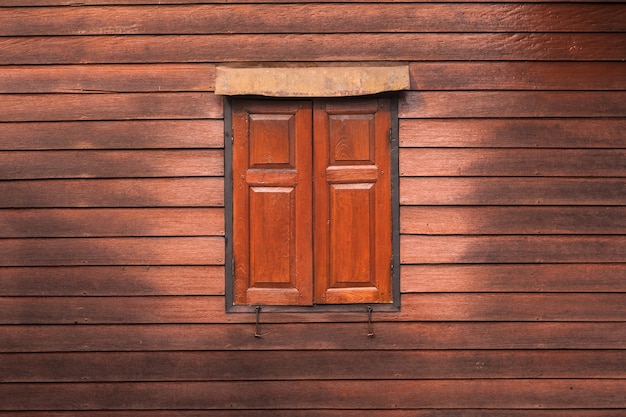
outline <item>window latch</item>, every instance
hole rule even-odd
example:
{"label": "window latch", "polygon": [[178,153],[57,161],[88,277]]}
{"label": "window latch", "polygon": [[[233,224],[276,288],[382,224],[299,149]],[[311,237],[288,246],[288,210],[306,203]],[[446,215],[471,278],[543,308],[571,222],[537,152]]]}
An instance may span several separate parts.
{"label": "window latch", "polygon": [[372,312],[373,310],[371,306],[367,306],[368,324],[368,332],[367,336],[370,338],[372,338],[375,336],[372,319]]}
{"label": "window latch", "polygon": [[255,307],[256,323],[254,337],[257,338],[261,338],[262,336],[261,332],[260,319],[261,306],[257,306]]}

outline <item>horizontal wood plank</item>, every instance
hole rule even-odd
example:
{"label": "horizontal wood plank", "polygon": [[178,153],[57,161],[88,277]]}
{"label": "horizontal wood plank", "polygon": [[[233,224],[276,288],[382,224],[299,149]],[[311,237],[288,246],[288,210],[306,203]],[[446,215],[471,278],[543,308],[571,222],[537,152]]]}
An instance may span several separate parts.
{"label": "horizontal wood plank", "polygon": [[127,93],[123,94],[74,94],[0,95],[0,108],[5,109],[0,116],[0,122],[49,121],[110,120],[154,119],[206,119],[222,117],[222,98],[210,93]]}
{"label": "horizontal wood plank", "polygon": [[278,352],[274,351],[212,352],[119,352],[24,354],[0,354],[1,381],[5,383],[28,382],[135,382],[162,381],[317,380],[351,380],[383,379],[388,380],[528,378],[546,379],[555,378],[589,378],[602,379],[626,377],[626,350],[543,351],[504,350],[436,351],[366,351],[298,351]]}
{"label": "horizontal wood plank", "polygon": [[[419,91],[448,90],[626,90],[626,82],[623,76],[626,64],[622,62],[445,62],[411,62],[410,67],[411,89]],[[4,66],[0,72],[0,93],[151,92],[213,91],[215,84],[215,64],[198,64],[58,65],[24,66]]]}
{"label": "horizontal wood plank", "polygon": [[265,5],[261,14],[256,5],[223,5],[116,7],[86,7],[35,9],[0,9],[0,18],[4,23],[0,32],[1,36],[158,34],[283,33],[323,33],[362,32],[367,33],[476,32],[620,32],[625,29],[626,9],[622,4],[456,4],[397,4],[367,4],[297,4]]}
{"label": "horizontal wood plank", "polygon": [[154,266],[85,266],[63,267],[0,267],[0,295],[5,296],[128,296],[189,295],[224,295],[225,275],[224,266]]}
{"label": "horizontal wood plank", "polygon": [[262,314],[261,338],[255,338],[254,314],[242,314],[247,320],[239,324],[184,324],[134,325],[130,324],[108,325],[17,325],[0,326],[3,337],[0,341],[0,352],[14,352],[153,351],[178,350],[186,351],[229,350],[327,350],[348,349],[352,350],[459,349],[626,349],[626,326],[621,322],[520,322],[516,323],[494,322],[385,322],[384,316],[374,313],[373,318],[376,337],[367,337],[368,328],[363,315],[358,323],[302,323],[272,324],[264,321],[271,315]]}
{"label": "horizontal wood plank", "polygon": [[439,293],[450,292],[592,292],[626,292],[626,264],[537,264],[503,265],[493,264],[491,265],[404,265],[401,269],[401,289],[403,293],[414,292],[418,293],[433,292]]}
{"label": "horizontal wood plank", "polygon": [[[497,293],[443,294],[425,293],[421,294],[404,294],[402,298],[402,308],[400,312],[376,313],[374,320],[399,321],[571,321],[583,322],[623,321],[626,316],[626,293],[606,294],[573,293],[555,294],[513,294]],[[156,297],[2,297],[3,309],[0,313],[0,324],[116,324],[205,323],[225,323],[248,322],[253,319],[252,314],[225,314],[224,298],[220,296],[162,296]],[[308,312],[268,313],[262,316],[263,323],[282,322],[365,322],[366,310],[363,305],[363,312],[329,312],[312,314]]]}
{"label": "horizontal wood plank", "polygon": [[[54,65],[5,67],[0,72],[0,93],[54,93],[144,92],[214,91],[215,83],[215,64],[169,64],[165,65],[151,64],[144,65],[78,65],[58,66]],[[19,9],[33,11],[37,14],[42,14],[41,9]],[[610,64],[605,67],[610,71]]]}
{"label": "horizontal wood plank", "polygon": [[19,239],[0,239],[0,266],[49,266],[102,265],[219,265],[224,263],[224,239],[220,237],[178,237],[174,238],[63,238]]}
{"label": "horizontal wood plank", "polygon": [[145,208],[129,209],[115,208],[110,209],[9,209],[0,211],[0,236],[5,238],[42,237],[88,237],[189,236],[224,236],[224,210],[220,208]]}
{"label": "horizontal wood plank", "polygon": [[191,409],[237,409],[256,408],[279,409],[333,409],[350,408],[350,404],[362,404],[364,409],[394,408],[513,408],[519,409],[536,408],[625,408],[624,380],[582,380],[578,379],[550,380],[519,379],[515,380],[500,379],[496,380],[469,380],[384,381],[385,389],[381,390],[381,381],[298,381],[265,381],[262,385],[255,381],[239,382],[136,383],[18,384],[0,384],[0,396],[6,399],[1,408],[5,410],[67,410],[68,406],[75,409],[97,410],[113,405],[117,409],[161,409],[169,407]]}
{"label": "horizontal wood plank", "polygon": [[491,147],[530,148],[623,148],[624,144],[623,133],[626,129],[626,119],[587,119],[583,118],[555,119],[485,119],[481,120],[463,119],[400,119],[400,146],[407,147]]}
{"label": "horizontal wood plank", "polygon": [[626,234],[626,207],[563,207],[559,206],[541,207],[444,207],[422,206],[403,206],[400,211],[400,233],[409,234],[442,235],[479,235],[502,234],[602,234],[607,235]]}
{"label": "horizontal wood plank", "polygon": [[477,92],[464,92],[410,92],[403,94],[399,103],[399,118],[477,118],[548,117],[626,117],[626,92],[523,92],[519,91]]}
{"label": "horizontal wood plank", "polygon": [[624,205],[626,201],[626,182],[622,179],[551,178],[426,178],[414,177],[400,179],[400,204],[413,205]]}
{"label": "horizontal wood plank", "polygon": [[[166,35],[28,37],[7,37],[0,39],[0,47],[3,51],[0,61],[0,65],[71,64],[118,63],[177,63],[263,61],[340,61],[389,60],[417,61],[468,60],[594,61],[621,61],[626,55],[626,45],[622,42],[622,34],[600,33],[574,33],[560,34],[548,33],[446,34],[350,34],[286,35],[282,34],[256,35]],[[345,45],[350,45],[350,51],[346,50]]]}
{"label": "horizontal wood plank", "polygon": [[[545,410],[531,409],[518,410],[506,409],[496,410],[476,409],[463,409],[455,412],[455,416],[462,412],[463,417],[622,417],[626,409],[586,409],[570,410],[556,409]],[[133,417],[206,417],[207,410],[151,410],[147,411],[135,410],[130,412],[126,410],[120,411],[113,410],[105,411],[78,411],[56,411],[52,412],[40,411],[30,411],[26,413],[18,411],[4,411],[3,415],[9,417],[22,417],[26,415],[34,417]],[[363,417],[363,409],[319,410],[280,410],[272,409],[266,410],[253,409],[249,410],[211,410],[211,417]],[[368,416],[387,417],[449,417],[451,413],[449,409],[412,409],[408,410],[386,409],[384,410],[368,410]]]}
{"label": "horizontal wood plank", "polygon": [[400,149],[400,162],[399,167],[401,176],[495,176],[499,177],[514,176],[550,176],[621,177],[626,177],[626,149],[604,150],[542,149],[479,149],[420,148]]}
{"label": "horizontal wood plank", "polygon": [[589,236],[439,236],[405,235],[400,237],[400,261],[404,264],[414,264],[481,263],[597,263],[626,262],[626,236],[605,236],[601,237]]}
{"label": "horizontal wood plank", "polygon": [[[623,76],[626,64],[621,62],[467,62],[410,62],[411,89],[419,91],[440,90],[594,90],[623,90],[626,86],[626,81]],[[566,6],[571,7],[571,3]]]}
{"label": "horizontal wood plank", "polygon": [[46,151],[0,151],[0,176],[3,180],[12,179],[110,178],[174,177],[224,176],[224,155],[222,150],[198,150],[82,150],[68,151],[64,150]]}
{"label": "horizontal wood plank", "polygon": [[222,120],[134,120],[132,121],[80,121],[68,122],[0,123],[0,147],[5,150],[40,150],[73,149],[111,149],[214,148],[223,147],[224,127]]}
{"label": "horizontal wood plank", "polygon": [[[256,4],[260,0],[84,0],[80,3],[76,3],[72,0],[3,0],[0,7],[23,6],[21,7],[54,6],[67,6],[108,5],[112,4],[119,5],[133,5],[198,4],[220,4],[224,3],[235,4]],[[383,3],[415,3],[428,2],[428,0],[379,0]],[[308,3],[310,0],[265,0],[264,3]],[[518,0],[519,3],[549,3],[554,2],[561,3],[563,0]],[[368,0],[342,0],[342,3],[368,3]],[[335,3],[337,0],[318,0],[317,3]],[[440,0],[441,3],[455,3],[459,0]],[[606,0],[605,3],[619,3],[623,0]],[[470,3],[477,2],[482,4],[483,0],[467,0],[465,2]],[[573,3],[582,2],[588,2],[588,0],[569,0]]]}
{"label": "horizontal wood plank", "polygon": [[92,179],[0,181],[0,207],[7,208],[79,207],[186,207],[196,207],[200,206],[219,207],[224,205],[224,178],[171,178],[167,179]]}

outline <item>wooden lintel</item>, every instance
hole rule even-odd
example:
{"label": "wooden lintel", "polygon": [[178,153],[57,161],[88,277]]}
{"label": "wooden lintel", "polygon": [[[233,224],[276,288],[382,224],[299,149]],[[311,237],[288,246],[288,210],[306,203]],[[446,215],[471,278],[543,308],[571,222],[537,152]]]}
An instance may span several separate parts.
{"label": "wooden lintel", "polygon": [[393,64],[377,63],[373,64],[359,63],[326,63],[322,64],[301,64],[295,65],[263,64],[246,66],[238,65],[217,65],[215,94],[224,95],[257,95],[277,97],[336,97],[370,95],[383,92],[404,90],[410,88],[409,68],[407,64]]}

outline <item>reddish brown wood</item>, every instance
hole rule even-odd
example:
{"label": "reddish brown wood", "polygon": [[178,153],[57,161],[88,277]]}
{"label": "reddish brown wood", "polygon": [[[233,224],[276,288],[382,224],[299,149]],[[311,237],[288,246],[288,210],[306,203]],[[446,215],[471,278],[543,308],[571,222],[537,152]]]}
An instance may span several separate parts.
{"label": "reddish brown wood", "polygon": [[0,121],[63,121],[86,120],[121,120],[144,119],[199,119],[218,118],[222,117],[222,98],[210,93],[129,93],[125,94],[74,94],[0,95],[0,107],[4,109],[0,117]]}
{"label": "reddish brown wood", "polygon": [[79,150],[77,151],[20,151],[0,152],[0,178],[5,179],[36,179],[59,178],[105,178],[178,177],[224,176],[224,156],[222,150],[118,150],[114,151],[96,150]]}
{"label": "reddish brown wood", "polygon": [[401,270],[401,284],[403,293],[446,292],[600,292],[626,292],[626,267],[622,264],[543,264],[501,265],[404,265]]}
{"label": "reddish brown wood", "polygon": [[218,265],[224,263],[224,239],[220,237],[196,237],[192,238],[179,237],[175,238],[69,238],[39,239],[6,239],[0,240],[0,266],[61,266],[84,265],[205,265],[209,264]]}
{"label": "reddish brown wood", "polygon": [[[397,322],[375,321],[376,338],[366,338],[367,329],[363,320],[346,323],[296,323],[276,324],[262,323],[262,333],[266,336],[259,340],[254,337],[254,319],[246,314],[248,320],[240,324],[186,324],[134,325],[130,324],[110,325],[18,325],[0,326],[3,336],[0,342],[2,352],[60,352],[107,351],[222,350],[226,348],[236,350],[337,350],[456,349],[626,349],[626,329],[622,322],[598,322],[520,322],[516,323],[496,322]],[[383,316],[374,313],[374,321]],[[264,314],[264,320],[275,316]]]}
{"label": "reddish brown wood", "polygon": [[7,208],[80,207],[178,207],[199,206],[224,207],[224,178],[178,178],[176,179],[98,179],[13,181],[0,182],[0,207]]}
{"label": "reddish brown wood", "polygon": [[419,91],[440,90],[623,90],[626,82],[623,76],[626,64],[621,62],[471,62],[410,62],[411,89]]}
{"label": "reddish brown wood", "polygon": [[[76,65],[64,66],[48,65],[35,67],[26,66],[6,67],[0,72],[0,93],[82,93],[143,92],[211,91],[213,91],[215,83],[215,64],[177,64],[117,65],[113,64],[96,66],[84,65]],[[41,9],[20,9],[24,11],[29,10],[38,14],[42,14]],[[57,9],[53,12],[55,16],[63,9]]]}
{"label": "reddish brown wood", "polygon": [[475,118],[496,117],[500,118],[523,117],[626,117],[626,93],[622,92],[539,92],[499,91],[497,92],[409,92],[405,94],[399,104],[399,118]]}
{"label": "reddish brown wood", "polygon": [[610,235],[626,233],[626,208],[622,207],[500,207],[460,207],[406,206],[400,210],[400,232],[408,234],[448,235],[525,234],[603,234]]}
{"label": "reddish brown wood", "polygon": [[548,178],[401,178],[400,183],[400,203],[410,205],[621,205],[626,201],[626,183],[621,179]]}
{"label": "reddish brown wood", "polygon": [[[446,293],[440,294],[427,293],[421,294],[403,294],[401,312],[373,313],[374,321],[469,321],[473,322],[498,321],[506,322],[519,321],[594,322],[621,321],[626,313],[626,295],[622,293],[609,294],[593,293],[534,294],[500,293],[489,294],[473,293]],[[250,323],[254,321],[254,314],[225,314],[223,296],[159,296],[155,297],[5,297],[1,298],[4,308],[0,313],[0,323],[5,324],[70,324],[75,323],[92,324],[229,323]],[[361,323],[358,328],[367,335],[367,317],[365,305],[362,312],[324,313],[318,312],[313,315],[307,312],[262,314],[263,323],[303,323],[338,322]]]}
{"label": "reddish brown wood", "polygon": [[312,271],[312,170],[311,165],[312,111],[310,102],[278,102],[244,101],[233,101],[233,212],[234,304],[311,305],[313,294]]}
{"label": "reddish brown wood", "polygon": [[[463,417],[598,417],[623,417],[624,409],[602,410],[592,410],[588,409],[580,410],[534,410],[507,410],[463,409]],[[344,409],[338,410],[259,410],[211,410],[211,415],[217,417],[359,417],[363,415],[363,409],[349,410]],[[158,410],[142,411],[115,411],[69,411],[53,412],[29,411],[27,416],[42,417],[83,417],[87,416],[104,417],[118,417],[122,416],[143,417],[206,417],[207,410],[170,410],[162,412]],[[450,410],[435,409],[417,410],[408,410],[389,409],[385,410],[376,410],[376,415],[386,417],[446,417],[450,416]],[[8,417],[23,416],[23,412],[17,411],[3,412]]]}
{"label": "reddish brown wood", "polygon": [[[411,88],[418,91],[449,90],[625,90],[626,86],[623,75],[625,64],[621,62],[474,62],[412,62],[410,66]],[[0,93],[23,93],[120,92],[214,91],[215,66],[211,64],[158,64],[122,65],[109,64],[105,65],[80,65],[6,66],[0,74]]]}
{"label": "reddish brown wood", "polygon": [[155,120],[151,121],[135,120],[133,121],[101,121],[67,122],[0,123],[0,145],[3,150],[101,149],[133,149],[186,148],[216,148],[223,147],[224,128],[222,120]]}
{"label": "reddish brown wood", "polygon": [[153,208],[126,209],[115,208],[113,209],[13,209],[3,210],[2,214],[3,220],[0,224],[0,235],[4,238],[39,237],[113,237],[136,236],[224,236],[224,210],[220,208],[169,208],[165,209]]}
{"label": "reddish brown wood", "polygon": [[[29,7],[36,6],[55,6],[100,5],[115,4],[119,5],[128,4],[132,5],[143,4],[147,5],[164,4],[212,4],[233,3],[242,4],[257,3],[258,0],[190,0],[85,0],[79,4],[69,0],[4,0],[1,7],[16,6],[25,6]],[[428,2],[425,0],[381,0],[381,2],[388,3],[415,3]],[[308,3],[308,0],[270,0],[266,3]],[[562,0],[519,0],[518,3],[532,3],[539,2],[541,3],[562,2]],[[343,0],[344,3],[367,3],[370,1],[364,0]],[[318,3],[336,2],[336,0],[319,0]],[[606,3],[619,3],[623,0],[607,0]],[[450,2],[454,3],[459,0],[441,0],[440,2],[445,3]],[[571,0],[570,3],[584,2],[588,2],[588,0]],[[484,0],[468,0],[467,3],[471,3],[475,2],[482,3]]]}
{"label": "reddish brown wood", "polygon": [[77,266],[73,267],[0,267],[0,295],[5,296],[145,296],[168,295],[224,295],[224,266]]}
{"label": "reddish brown wood", "polygon": [[0,18],[4,23],[0,36],[162,34],[270,33],[410,32],[578,32],[621,32],[626,18],[626,8],[620,4],[468,4],[464,5],[430,4],[291,4],[287,5],[267,5],[260,14],[256,5],[204,5],[177,7],[152,6],[148,7],[83,7],[47,9],[0,9]]}
{"label": "reddish brown wood", "polygon": [[543,149],[538,150],[530,149],[451,149],[422,148],[418,149],[404,149],[400,151],[400,176],[492,176],[496,177],[517,176],[580,176],[583,172],[585,177],[620,177],[626,175],[626,149],[597,150]]}
{"label": "reddish brown wood", "polygon": [[315,302],[321,304],[369,303],[388,303],[392,301],[391,274],[391,189],[389,131],[391,123],[389,100],[355,101],[317,101],[314,108],[314,188],[315,210],[314,252]]}
{"label": "reddish brown wood", "polygon": [[626,129],[626,119],[587,119],[583,118],[553,119],[533,118],[531,119],[486,119],[482,120],[470,119],[456,119],[440,120],[434,119],[400,120],[400,145],[407,147],[469,147],[552,148],[623,148],[623,133]]}
{"label": "reddish brown wood", "polygon": [[[31,38],[9,37],[0,39],[0,47],[3,51],[0,61],[0,65],[129,63],[178,63],[260,61],[304,61],[423,60],[427,61],[454,60],[526,60],[552,61],[575,60],[620,61],[626,54],[626,49],[621,34],[601,33],[574,33],[558,34],[548,33],[446,34],[352,34],[286,35],[282,34],[238,35],[219,35],[97,36],[29,37]],[[84,51],[78,57],[76,50]],[[352,46],[347,52],[345,45]]]}
{"label": "reddish brown wood", "polygon": [[568,378],[623,379],[626,375],[626,351],[615,350],[551,351],[498,350],[440,351],[330,351],[282,351],[154,352],[104,352],[88,353],[4,354],[0,356],[3,366],[2,382],[104,382],[177,381],[298,380],[351,379],[359,380],[378,379],[395,380],[452,379],[535,378],[539,379]]}
{"label": "reddish brown wood", "polygon": [[406,235],[401,237],[401,263],[424,263],[428,264],[449,263],[571,263],[577,262],[588,263],[626,262],[626,239],[623,235],[602,237],[588,236],[428,236]]}
{"label": "reddish brown wood", "polygon": [[70,403],[72,408],[87,409],[101,409],[114,401],[119,409],[162,409],[174,404],[177,408],[190,409],[244,409],[261,407],[276,409],[341,409],[352,403],[366,404],[367,409],[392,408],[400,402],[407,408],[511,408],[516,409],[539,408],[626,408],[626,401],[623,396],[624,380],[597,380],[561,379],[536,380],[528,379],[512,380],[503,379],[499,380],[386,381],[383,391],[378,380],[366,381],[265,381],[260,388],[257,381],[237,382],[139,383],[15,384],[0,384],[0,395],[7,399],[2,408],[10,410],[24,410],[67,409]]}
{"label": "reddish brown wood", "polygon": [[[516,3],[387,1],[385,5],[351,0],[339,3],[271,0],[261,7],[253,1],[84,0],[90,7],[30,8],[70,4],[65,0],[3,0],[0,9],[4,38],[0,40],[0,121],[0,251],[16,265],[0,267],[1,321],[14,324],[0,326],[0,380],[0,414],[55,417],[184,416],[387,416],[394,417],[615,416],[624,414],[625,299],[624,181],[625,81],[624,4],[521,0]],[[215,63],[263,61],[410,61],[412,88],[400,102],[400,138],[401,150],[401,200],[401,208],[402,256],[406,262],[437,262],[402,265],[402,309],[393,313],[373,312],[376,337],[367,338],[366,312],[286,313],[261,314],[263,339],[254,338],[254,315],[224,313],[224,205],[222,101],[213,95]],[[328,171],[327,178],[343,183],[376,179],[371,170]],[[62,179],[88,176],[102,179]]]}

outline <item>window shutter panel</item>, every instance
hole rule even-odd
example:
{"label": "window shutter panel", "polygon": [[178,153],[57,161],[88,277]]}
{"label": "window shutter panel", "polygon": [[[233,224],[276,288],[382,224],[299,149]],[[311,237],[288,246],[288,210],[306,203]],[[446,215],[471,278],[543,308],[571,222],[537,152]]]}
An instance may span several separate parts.
{"label": "window shutter panel", "polygon": [[324,304],[369,303],[392,303],[391,268],[392,238],[390,150],[390,103],[388,99],[370,100],[355,100],[317,101],[314,107],[314,259],[315,303]]}
{"label": "window shutter panel", "polygon": [[234,303],[241,305],[312,305],[312,170],[311,149],[312,111],[310,102],[276,102],[245,100],[233,100],[233,247],[234,269]]}

